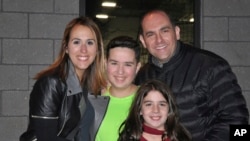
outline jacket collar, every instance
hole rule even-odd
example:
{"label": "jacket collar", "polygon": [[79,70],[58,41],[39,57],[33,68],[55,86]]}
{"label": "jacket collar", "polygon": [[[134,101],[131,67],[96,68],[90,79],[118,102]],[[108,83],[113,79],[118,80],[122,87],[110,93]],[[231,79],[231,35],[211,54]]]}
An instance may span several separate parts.
{"label": "jacket collar", "polygon": [[68,75],[66,80],[67,88],[67,96],[74,95],[79,93],[82,92],[82,88],[80,84],[79,80],[76,74],[73,64],[69,58],[68,62],[69,66]]}

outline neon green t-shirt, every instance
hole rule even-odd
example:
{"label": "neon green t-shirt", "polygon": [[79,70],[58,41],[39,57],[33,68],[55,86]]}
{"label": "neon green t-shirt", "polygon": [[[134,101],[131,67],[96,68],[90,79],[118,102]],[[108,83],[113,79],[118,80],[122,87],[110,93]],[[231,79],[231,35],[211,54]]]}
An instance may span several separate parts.
{"label": "neon green t-shirt", "polygon": [[125,119],[126,119],[128,115],[129,109],[135,96],[135,92],[131,95],[123,98],[112,97],[114,96],[110,95],[109,91],[108,91],[103,95],[110,96],[110,99],[107,111],[103,120],[98,131],[96,136],[95,141],[117,141],[119,133],[119,130],[120,126]]}

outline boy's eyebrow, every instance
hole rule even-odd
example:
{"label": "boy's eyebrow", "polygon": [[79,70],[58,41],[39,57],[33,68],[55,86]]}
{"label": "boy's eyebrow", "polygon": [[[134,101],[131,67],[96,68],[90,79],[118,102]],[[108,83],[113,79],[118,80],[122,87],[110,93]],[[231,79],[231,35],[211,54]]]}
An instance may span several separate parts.
{"label": "boy's eyebrow", "polygon": [[[112,59],[108,59],[109,62],[119,62],[117,61]],[[126,62],[123,63],[135,64],[135,63],[131,61],[128,61]]]}
{"label": "boy's eyebrow", "polygon": [[129,62],[124,62],[130,64],[136,64],[133,62],[127,61]]}
{"label": "boy's eyebrow", "polygon": [[153,102],[151,100],[143,100],[143,103]]}

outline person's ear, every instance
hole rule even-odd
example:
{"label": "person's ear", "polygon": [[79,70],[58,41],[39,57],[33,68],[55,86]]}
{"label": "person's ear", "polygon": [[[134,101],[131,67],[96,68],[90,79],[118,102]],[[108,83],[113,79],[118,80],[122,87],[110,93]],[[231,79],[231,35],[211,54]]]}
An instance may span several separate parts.
{"label": "person's ear", "polygon": [[145,41],[142,35],[139,36],[140,41],[142,44],[145,49],[146,47]]}
{"label": "person's ear", "polygon": [[180,30],[179,26],[175,26],[175,32],[177,40],[180,40]]}

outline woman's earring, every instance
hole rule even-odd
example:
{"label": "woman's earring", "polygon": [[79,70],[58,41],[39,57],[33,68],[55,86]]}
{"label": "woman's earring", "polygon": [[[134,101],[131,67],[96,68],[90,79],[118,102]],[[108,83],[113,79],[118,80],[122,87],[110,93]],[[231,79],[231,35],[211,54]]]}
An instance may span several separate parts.
{"label": "woman's earring", "polygon": [[66,54],[68,54],[68,47],[66,47],[65,50]]}

